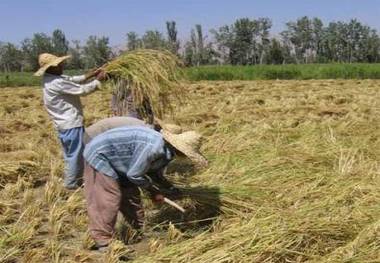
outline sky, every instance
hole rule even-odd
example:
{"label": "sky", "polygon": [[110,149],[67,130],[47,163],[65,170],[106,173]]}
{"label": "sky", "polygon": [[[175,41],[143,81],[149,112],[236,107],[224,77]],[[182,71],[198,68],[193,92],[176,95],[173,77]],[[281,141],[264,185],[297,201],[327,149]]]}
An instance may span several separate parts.
{"label": "sky", "polygon": [[282,31],[286,22],[297,19],[302,16],[318,17],[326,22],[356,18],[360,21],[380,31],[380,0],[107,0],[65,0],[61,1],[53,0],[0,0],[0,41],[18,43],[27,37],[32,37],[33,33],[40,32],[51,34],[54,29],[58,28],[64,31],[68,39],[85,41],[89,35],[106,36],[110,38],[110,44],[114,46],[124,45],[126,41],[126,32],[135,31],[141,35],[147,30],[155,29],[165,33],[165,22],[169,20],[176,20],[180,39],[187,39],[194,24],[201,24],[206,34],[210,29],[233,23],[238,18],[247,17],[251,18],[268,17],[272,19],[273,23],[272,32],[275,34]]}

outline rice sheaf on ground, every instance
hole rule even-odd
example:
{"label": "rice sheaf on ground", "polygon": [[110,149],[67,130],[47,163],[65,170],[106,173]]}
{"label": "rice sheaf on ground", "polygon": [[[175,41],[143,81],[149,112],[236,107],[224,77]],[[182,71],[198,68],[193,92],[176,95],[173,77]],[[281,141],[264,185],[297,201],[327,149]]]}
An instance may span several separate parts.
{"label": "rice sheaf on ground", "polygon": [[[105,255],[89,251],[91,242],[86,231],[87,219],[82,190],[70,194],[62,188],[63,165],[59,143],[54,130],[43,107],[40,87],[0,88],[0,262],[118,262],[123,259],[138,262],[380,262],[380,80],[310,80],[305,81],[198,82],[187,85],[185,91],[189,100],[176,108],[173,120],[187,129],[195,129],[204,135],[205,139],[202,149],[210,161],[210,167],[199,171],[188,162],[179,159],[171,165],[169,177],[183,189],[185,197],[177,201],[187,209],[185,217],[168,206],[157,207],[145,200],[147,209],[146,230],[143,241],[136,243],[131,229],[119,219],[118,226],[118,239]],[[83,99],[85,116],[87,125],[108,116],[110,96],[107,91],[98,91]]]}

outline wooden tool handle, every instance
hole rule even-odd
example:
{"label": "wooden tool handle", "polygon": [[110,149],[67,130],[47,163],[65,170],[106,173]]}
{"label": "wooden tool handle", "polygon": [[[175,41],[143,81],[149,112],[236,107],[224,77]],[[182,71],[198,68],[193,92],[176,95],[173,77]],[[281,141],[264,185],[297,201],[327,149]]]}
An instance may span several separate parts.
{"label": "wooden tool handle", "polygon": [[173,201],[165,197],[164,198],[164,202],[175,208],[183,213],[185,213],[185,209]]}

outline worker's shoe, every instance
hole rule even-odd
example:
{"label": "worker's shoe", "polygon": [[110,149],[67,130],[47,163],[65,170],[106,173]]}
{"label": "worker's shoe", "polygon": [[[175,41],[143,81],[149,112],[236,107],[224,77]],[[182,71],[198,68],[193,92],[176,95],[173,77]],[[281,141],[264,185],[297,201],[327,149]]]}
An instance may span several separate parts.
{"label": "worker's shoe", "polygon": [[101,252],[103,253],[108,251],[109,247],[109,244],[104,244],[102,245],[98,244],[94,244],[91,248],[90,246],[90,250]]}
{"label": "worker's shoe", "polygon": [[84,183],[83,178],[79,178],[75,181],[77,182],[73,182],[69,183],[65,182],[64,185],[65,189],[70,191],[74,191],[80,188],[83,188],[84,187]]}
{"label": "worker's shoe", "polygon": [[74,186],[65,186],[65,189],[68,191],[75,191],[80,188],[80,187],[76,185]]}

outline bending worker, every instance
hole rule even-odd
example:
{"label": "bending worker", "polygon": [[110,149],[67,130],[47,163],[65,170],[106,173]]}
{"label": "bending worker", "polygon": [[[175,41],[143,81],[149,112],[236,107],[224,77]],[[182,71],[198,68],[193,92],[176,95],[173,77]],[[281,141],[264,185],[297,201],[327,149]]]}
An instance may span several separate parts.
{"label": "bending worker", "polygon": [[[92,92],[101,85],[99,82],[105,78],[105,73],[99,70],[91,72],[85,75],[69,77],[63,75],[64,63],[70,56],[59,57],[47,53],[39,54],[39,61],[40,69],[33,75],[38,76],[43,76],[43,98],[45,107],[56,128],[62,145],[65,163],[64,182],[64,186],[68,189],[76,189],[80,184],[80,179],[83,173],[83,160],[82,156],[83,148],[83,135],[84,131],[82,105],[81,106],[80,96],[86,95]],[[78,84],[94,77],[96,77],[96,79],[86,84]]]}
{"label": "bending worker", "polygon": [[89,219],[89,226],[90,234],[99,249],[108,246],[113,236],[118,210],[122,213],[127,221],[136,229],[141,229],[144,222],[144,213],[140,196],[139,187],[149,192],[153,202],[163,202],[164,196],[152,183],[151,178],[158,174],[163,175],[166,167],[175,155],[184,155],[201,165],[207,165],[207,161],[199,152],[200,136],[193,131],[175,134],[163,129],[160,133],[150,128],[139,126],[125,126],[119,128],[111,129],[93,138],[86,146],[84,151],[85,165],[84,179],[85,183],[85,194]]}

